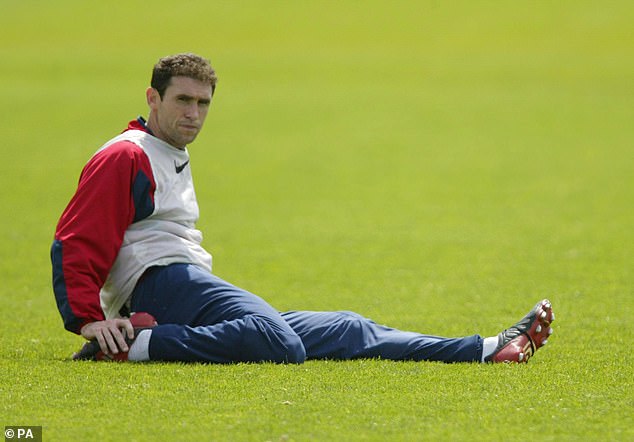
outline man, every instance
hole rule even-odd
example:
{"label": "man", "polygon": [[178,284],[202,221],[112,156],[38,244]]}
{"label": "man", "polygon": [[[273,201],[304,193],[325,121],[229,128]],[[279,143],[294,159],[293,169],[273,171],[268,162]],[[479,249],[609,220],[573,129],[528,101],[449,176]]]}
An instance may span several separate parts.
{"label": "man", "polygon": [[129,123],[128,128],[97,151],[83,169],[76,192],[59,221],[51,251],[54,289],[57,305],[67,329],[89,340],[73,359],[144,361],[148,360],[216,362],[261,361],[300,363],[309,358],[349,359],[377,357],[398,360],[426,360],[452,362],[527,362],[534,352],[548,341],[554,316],[549,300],[541,301],[517,324],[495,337],[483,339],[477,335],[461,338],[444,338],[402,331],[379,325],[352,312],[314,312],[296,311],[280,313],[259,297],[226,282],[211,273],[212,257],[201,247],[202,235],[195,227],[199,214],[191,173],[188,145],[195,140],[203,125],[216,88],[217,76],[208,61],[194,54],[179,54],[161,59],[154,67],[150,86],[146,92],[149,114],[147,121],[140,117]]}

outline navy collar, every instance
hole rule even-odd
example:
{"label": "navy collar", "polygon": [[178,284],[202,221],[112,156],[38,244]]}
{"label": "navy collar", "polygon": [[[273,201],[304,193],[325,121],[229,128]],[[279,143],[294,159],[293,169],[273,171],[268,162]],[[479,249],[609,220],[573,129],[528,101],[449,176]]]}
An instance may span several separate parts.
{"label": "navy collar", "polygon": [[150,135],[155,136],[151,130],[149,128],[145,119],[141,116],[140,115],[137,119],[137,121]]}

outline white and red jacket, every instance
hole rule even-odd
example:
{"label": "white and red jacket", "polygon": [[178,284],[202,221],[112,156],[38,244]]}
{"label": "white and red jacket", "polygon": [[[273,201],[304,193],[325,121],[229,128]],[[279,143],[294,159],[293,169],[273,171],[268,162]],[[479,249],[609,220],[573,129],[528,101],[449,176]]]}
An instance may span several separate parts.
{"label": "white and red jacket", "polygon": [[178,149],[153,136],[147,128],[143,118],[129,122],[128,129],[102,146],[85,166],[81,174],[77,191],[63,213],[57,227],[51,253],[55,298],[66,328],[77,334],[86,323],[119,316],[120,309],[126,305],[139,278],[148,267],[176,263],[191,263],[211,271],[212,257],[201,247],[202,235],[195,227],[199,214],[189,163],[188,151]]}

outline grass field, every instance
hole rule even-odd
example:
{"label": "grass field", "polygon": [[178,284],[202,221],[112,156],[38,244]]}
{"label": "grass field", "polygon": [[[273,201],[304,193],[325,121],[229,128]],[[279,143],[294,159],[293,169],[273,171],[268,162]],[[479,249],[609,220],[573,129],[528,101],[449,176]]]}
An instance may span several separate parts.
{"label": "grass field", "polygon": [[[634,440],[634,326],[634,4],[628,1],[495,2],[491,1],[249,2],[211,1],[99,2],[4,1],[0,18],[0,88],[4,159],[0,163],[0,425],[42,425],[44,441],[344,440]],[[214,254],[214,273],[264,297],[279,309],[352,310],[399,328],[449,336],[492,335],[521,317],[539,298],[550,297],[557,316],[554,338],[525,366],[393,362],[376,360],[309,362],[302,365],[105,364],[68,361],[83,340],[64,331],[51,291],[49,249],[57,219],[74,191],[80,169],[99,145],[124,128],[127,121],[146,112],[144,94],[152,66],[160,56],[180,51],[194,51],[210,57],[221,78],[205,131],[190,148],[206,247]]]}

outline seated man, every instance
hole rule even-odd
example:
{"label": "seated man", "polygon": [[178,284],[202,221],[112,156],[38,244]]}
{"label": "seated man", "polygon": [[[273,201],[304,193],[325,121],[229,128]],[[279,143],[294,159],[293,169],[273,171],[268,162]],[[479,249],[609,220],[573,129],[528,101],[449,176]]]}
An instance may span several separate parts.
{"label": "seated man", "polygon": [[187,145],[193,142],[203,125],[216,88],[217,76],[208,61],[194,54],[179,54],[161,59],[154,67],[150,86],[146,92],[149,113],[147,121],[140,117],[130,122],[126,130],[109,141],[96,152],[83,169],[77,191],[59,220],[51,252],[55,298],[66,328],[90,340],[73,358],[78,359],[143,361],[149,360],[217,362],[265,361],[299,363],[307,359],[379,358],[397,360],[461,362],[527,362],[536,350],[547,343],[554,315],[550,301],[542,300],[520,321],[497,336],[484,339],[477,335],[459,338],[445,338],[398,330],[377,324],[355,313],[295,311],[280,313],[261,298],[226,282],[211,273],[211,255],[201,247],[202,235],[195,227],[199,214],[191,172]]}

